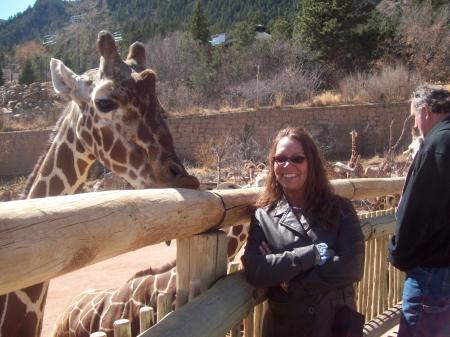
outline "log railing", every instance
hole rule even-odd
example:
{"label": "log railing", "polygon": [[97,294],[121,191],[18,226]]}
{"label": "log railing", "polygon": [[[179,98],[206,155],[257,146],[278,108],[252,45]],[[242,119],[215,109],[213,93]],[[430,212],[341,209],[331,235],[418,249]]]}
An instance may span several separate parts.
{"label": "log railing", "polygon": [[[206,192],[178,189],[121,191],[90,193],[68,196],[0,203],[0,271],[0,294],[5,293],[37,283],[144,246],[174,239],[184,239],[205,231],[249,221],[247,207],[255,201],[260,189],[247,189]],[[204,336],[222,336],[245,317],[257,336],[259,323],[247,314],[265,297],[246,282],[241,273],[226,277],[188,304],[166,317],[151,329],[144,332],[141,336],[176,336],[181,323],[183,336]],[[395,221],[393,212],[377,213],[372,217],[361,217],[361,225],[367,241],[364,277],[358,287],[358,307],[369,320],[399,300],[402,276],[386,264],[386,239],[393,231]],[[399,194],[405,178],[386,178],[382,179],[356,179],[331,181],[336,193],[351,199],[362,199],[391,194]],[[202,314],[210,324],[211,330],[200,328],[198,318]],[[261,316],[262,305],[253,311],[256,318]],[[187,325],[193,325],[192,330],[187,329]]]}

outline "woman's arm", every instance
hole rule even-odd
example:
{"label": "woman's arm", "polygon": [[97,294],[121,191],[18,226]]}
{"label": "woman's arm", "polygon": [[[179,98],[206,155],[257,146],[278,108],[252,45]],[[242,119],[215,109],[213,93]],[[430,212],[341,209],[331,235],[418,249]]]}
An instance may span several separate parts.
{"label": "woman's arm", "polygon": [[355,210],[349,201],[345,201],[342,206],[342,215],[340,219],[339,228],[335,250],[335,256],[322,266],[317,266],[309,272],[290,281],[289,293],[295,296],[301,297],[330,290],[347,286],[361,279],[363,274],[364,264],[364,237]]}
{"label": "woman's arm", "polygon": [[242,257],[242,262],[244,266],[244,271],[249,282],[258,287],[267,287],[279,285],[283,282],[288,281],[299,274],[312,268],[315,264],[316,256],[314,245],[310,245],[293,249],[293,250],[275,254],[269,253],[263,249],[263,242],[267,242],[259,221],[256,214],[252,218],[249,235],[244,253]]}

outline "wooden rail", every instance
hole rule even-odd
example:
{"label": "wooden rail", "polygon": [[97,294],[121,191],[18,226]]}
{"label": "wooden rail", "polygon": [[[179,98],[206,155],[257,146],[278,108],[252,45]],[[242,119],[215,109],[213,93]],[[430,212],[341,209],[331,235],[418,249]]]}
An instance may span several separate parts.
{"label": "wooden rail", "polygon": [[[254,315],[249,315],[252,311],[253,307],[265,299],[265,293],[260,289],[253,288],[246,280],[240,271],[227,276],[221,280],[195,300],[187,304],[180,310],[173,312],[155,326],[143,333],[138,337],[166,337],[171,336],[220,337],[245,318],[251,318],[250,331],[255,327],[259,327],[262,317],[256,309]],[[358,295],[360,299],[364,298],[364,302],[367,306],[358,305],[360,311],[366,314],[368,320],[390,307],[386,301],[385,307],[378,307],[377,303],[381,297],[379,293],[374,294],[372,290],[389,286],[387,282],[382,284],[381,277],[378,284],[374,284],[367,276],[367,270],[375,271],[372,268],[377,268],[378,264],[369,261],[378,261],[381,252],[368,252],[365,268],[365,276],[358,286]],[[388,235],[393,232],[395,224],[395,216],[393,210],[373,213],[369,216],[364,216],[360,218],[366,241],[366,250],[373,241],[385,239],[382,235]],[[376,337],[375,332],[384,331],[387,326],[392,327],[392,323],[399,319],[393,314],[389,318],[389,324],[380,327],[382,320],[376,319],[372,322],[378,322],[376,329],[365,328],[371,335]],[[246,332],[248,336],[259,336],[250,332]],[[378,268],[375,272],[382,273]],[[396,303],[400,300],[396,298]]]}
{"label": "wooden rail", "polygon": [[[251,188],[247,189],[206,192],[178,189],[117,191],[80,194],[76,195],[0,203],[0,284],[0,294],[35,284],[141,247],[177,238],[183,238],[212,229],[249,221],[247,207],[255,201],[261,189]],[[338,194],[354,199],[369,198],[379,195],[399,194],[405,178],[387,178],[385,179],[357,179],[332,181],[333,186]]]}
{"label": "wooden rail", "polygon": [[155,326],[138,336],[143,337],[167,336],[200,337],[223,337],[230,329],[230,327],[235,325],[241,321],[254,306],[262,301],[265,297],[265,293],[261,290],[256,289],[247,282],[242,272],[238,272],[229,275],[218,282],[208,290],[180,309],[173,312]]}

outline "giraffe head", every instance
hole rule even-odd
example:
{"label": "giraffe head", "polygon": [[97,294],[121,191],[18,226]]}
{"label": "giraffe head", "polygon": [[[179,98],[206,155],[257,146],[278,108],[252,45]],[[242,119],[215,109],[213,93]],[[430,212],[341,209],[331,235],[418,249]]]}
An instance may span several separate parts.
{"label": "giraffe head", "polygon": [[176,155],[171,134],[162,117],[164,111],[156,95],[156,77],[154,72],[145,66],[145,50],[142,44],[137,42],[130,46],[128,57],[124,62],[118,52],[112,35],[108,32],[103,31],[98,34],[97,46],[101,56],[99,68],[88,71],[81,75],[77,75],[60,61],[53,58],[50,63],[53,84],[56,92],[71,96],[73,106],[78,112],[72,121],[76,139],[75,143],[76,151],[86,153],[89,159],[97,159],[111,171],[127,180],[135,188],[162,187],[175,187],[198,188],[199,184],[198,180],[188,174]]}

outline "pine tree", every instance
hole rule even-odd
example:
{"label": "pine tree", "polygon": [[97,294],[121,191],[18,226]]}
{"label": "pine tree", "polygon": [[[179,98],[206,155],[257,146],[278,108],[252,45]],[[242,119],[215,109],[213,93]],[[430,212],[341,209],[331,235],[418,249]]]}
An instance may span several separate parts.
{"label": "pine tree", "polygon": [[249,45],[253,43],[255,39],[255,33],[256,35],[254,23],[253,25],[252,23],[245,21],[241,21],[243,22],[238,22],[234,27],[232,32],[232,36],[234,40],[234,44],[238,47],[244,47]]}
{"label": "pine tree", "polygon": [[4,80],[4,76],[3,71],[2,69],[5,62],[5,57],[3,52],[1,50],[0,52],[0,86],[4,85],[5,81]]}
{"label": "pine tree", "polygon": [[278,17],[269,25],[271,37],[275,40],[289,40],[292,34],[292,28],[288,21],[283,17]]}
{"label": "pine tree", "polygon": [[36,81],[36,75],[34,70],[32,64],[31,60],[27,60],[23,68],[19,78],[19,83],[22,84],[28,84],[32,83]]}
{"label": "pine tree", "polygon": [[4,84],[3,72],[1,64],[0,65],[0,86],[3,86]]}
{"label": "pine tree", "polygon": [[197,0],[195,4],[193,13],[191,18],[190,31],[194,39],[199,41],[204,44],[206,44],[209,42],[210,36],[207,19],[204,12],[202,7],[201,0]]}
{"label": "pine tree", "polygon": [[348,70],[353,70],[354,67],[363,67],[366,62],[370,57],[372,50],[368,49],[364,41],[370,36],[364,36],[367,31],[364,28],[368,21],[374,8],[373,4],[366,0],[303,0],[300,7],[299,14],[296,21],[293,34],[295,39],[304,47],[317,53],[320,59],[325,62],[329,62]]}

